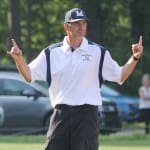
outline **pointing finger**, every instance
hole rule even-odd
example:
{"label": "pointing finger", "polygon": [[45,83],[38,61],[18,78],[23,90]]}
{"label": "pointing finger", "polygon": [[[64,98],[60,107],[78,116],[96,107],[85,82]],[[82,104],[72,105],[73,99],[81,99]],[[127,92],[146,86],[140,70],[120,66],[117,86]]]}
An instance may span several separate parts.
{"label": "pointing finger", "polygon": [[142,46],[142,36],[140,36],[139,41],[139,46]]}
{"label": "pointing finger", "polygon": [[18,47],[17,43],[16,43],[15,39],[11,39],[12,43],[12,44],[14,47]]}

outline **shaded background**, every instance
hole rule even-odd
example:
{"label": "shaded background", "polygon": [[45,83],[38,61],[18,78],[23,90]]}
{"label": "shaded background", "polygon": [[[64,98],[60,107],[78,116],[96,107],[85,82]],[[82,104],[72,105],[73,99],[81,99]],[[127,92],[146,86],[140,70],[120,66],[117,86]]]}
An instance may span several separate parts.
{"label": "shaded background", "polygon": [[150,73],[150,66],[149,68],[150,60],[150,52],[149,54],[150,44],[149,40],[150,38],[150,12],[149,8],[150,4],[150,1],[146,0],[102,0],[34,0],[1,0],[0,9],[0,64],[5,64],[14,63],[14,61],[6,54],[6,50],[10,49],[11,45],[10,40],[12,37],[16,39],[23,52],[25,59],[29,62],[38,55],[43,48],[53,43],[58,42],[62,40],[65,34],[63,27],[65,12],[69,9],[73,7],[80,7],[84,9],[87,13],[89,19],[88,26],[88,30],[87,35],[88,39],[98,43],[109,49],[111,53],[113,58],[118,61],[120,65],[124,64],[127,60],[132,54],[131,48],[131,44],[137,42],[140,34],[143,34],[144,53],[136,69],[132,75],[125,84],[121,87],[115,84],[109,85],[112,86],[121,92],[132,95],[137,95],[139,87],[141,83],[141,76],[146,72]]}

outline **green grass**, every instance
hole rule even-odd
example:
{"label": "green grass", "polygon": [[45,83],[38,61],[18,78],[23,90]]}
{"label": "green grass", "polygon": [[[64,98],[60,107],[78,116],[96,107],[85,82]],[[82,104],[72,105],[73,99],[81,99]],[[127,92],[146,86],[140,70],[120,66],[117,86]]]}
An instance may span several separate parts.
{"label": "green grass", "polygon": [[34,143],[37,144],[35,143],[43,144],[45,140],[46,136],[44,135],[22,135],[24,136],[20,135],[22,136],[16,135],[1,135],[0,138],[0,144],[3,143],[25,143],[29,144],[27,143],[31,144],[29,143],[34,144]]}
{"label": "green grass", "polygon": [[139,134],[132,134],[130,135],[114,135],[106,136],[102,136],[98,137],[100,138],[101,147],[100,145],[99,150],[149,150],[150,148],[150,135],[148,136],[149,135]]}
{"label": "green grass", "polygon": [[149,147],[141,146],[142,147],[136,146],[131,146],[133,147],[129,146],[124,146],[126,147],[122,146],[102,146],[98,149],[101,150],[149,150],[150,148]]}
{"label": "green grass", "polygon": [[137,134],[123,135],[113,135],[113,134],[109,136],[101,136],[100,135],[99,140],[102,145],[109,145],[113,146],[111,145],[120,146],[149,146],[150,148],[150,135],[141,134]]}
{"label": "green grass", "polygon": [[[123,135],[117,135],[111,134],[113,135],[105,136],[101,136],[99,137],[100,141],[100,145],[99,150],[149,150],[150,148],[150,135],[139,134]],[[11,135],[7,136],[1,135],[0,138],[0,150],[42,150],[44,149],[45,135],[38,135],[32,136],[34,135],[18,136],[14,136],[16,135],[10,136]]]}
{"label": "green grass", "polygon": [[37,144],[33,143],[35,144],[27,143],[28,144],[22,143],[1,143],[0,146],[0,150],[44,150],[44,148],[42,144],[41,144],[35,143]]}
{"label": "green grass", "polygon": [[14,136],[0,136],[0,150],[43,150],[44,148],[45,136],[40,135],[36,136],[18,136],[12,135]]}

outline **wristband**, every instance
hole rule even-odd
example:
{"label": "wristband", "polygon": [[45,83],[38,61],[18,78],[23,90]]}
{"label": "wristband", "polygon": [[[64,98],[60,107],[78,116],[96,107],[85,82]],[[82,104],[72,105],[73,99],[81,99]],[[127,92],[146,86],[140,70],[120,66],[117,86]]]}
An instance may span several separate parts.
{"label": "wristband", "polygon": [[140,58],[138,58],[133,55],[132,56],[132,57],[134,61],[138,61]]}

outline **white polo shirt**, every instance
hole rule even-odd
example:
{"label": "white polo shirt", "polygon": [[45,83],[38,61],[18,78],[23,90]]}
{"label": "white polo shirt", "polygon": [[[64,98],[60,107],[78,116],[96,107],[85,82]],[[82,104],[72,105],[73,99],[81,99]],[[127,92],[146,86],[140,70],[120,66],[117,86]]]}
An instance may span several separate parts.
{"label": "white polo shirt", "polygon": [[[100,92],[98,73],[99,69],[99,65],[101,54],[100,47],[96,44],[90,44],[85,37],[79,47],[73,53],[70,48],[67,42],[65,36],[64,40],[60,46],[57,46],[51,50],[50,56],[51,78],[51,84],[49,88],[49,92],[52,105],[54,108],[57,104],[80,105],[86,104],[97,105],[102,105],[102,102]],[[103,64],[102,75],[104,80],[112,81],[120,83],[122,71],[122,67],[121,67],[111,58],[110,53],[106,51]],[[36,59],[33,60],[29,65],[31,72],[32,80],[46,80],[47,69],[47,65],[46,58],[44,50],[43,50]]]}
{"label": "white polo shirt", "polygon": [[[146,100],[142,98],[140,98],[139,108],[142,109],[150,109],[150,100]],[[150,87],[144,87],[143,85],[142,89],[143,91],[145,96],[150,96]]]}

